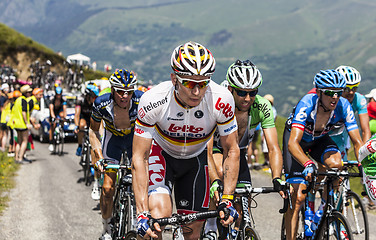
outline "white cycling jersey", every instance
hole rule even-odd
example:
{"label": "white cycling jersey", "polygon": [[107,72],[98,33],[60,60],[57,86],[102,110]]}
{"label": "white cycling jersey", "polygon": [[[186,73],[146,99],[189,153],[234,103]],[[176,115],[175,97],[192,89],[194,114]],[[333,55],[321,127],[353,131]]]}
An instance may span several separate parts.
{"label": "white cycling jersey", "polygon": [[138,109],[138,115],[135,127],[135,135],[147,138],[153,138],[170,156],[180,159],[187,159],[198,156],[205,148],[207,142],[213,134],[217,126],[221,136],[228,135],[237,130],[237,124],[234,114],[235,106],[233,98],[230,92],[225,88],[211,81],[203,99],[198,106],[191,108],[184,107],[175,96],[174,86],[171,81],[167,81],[160,84],[148,91],[141,97]]}

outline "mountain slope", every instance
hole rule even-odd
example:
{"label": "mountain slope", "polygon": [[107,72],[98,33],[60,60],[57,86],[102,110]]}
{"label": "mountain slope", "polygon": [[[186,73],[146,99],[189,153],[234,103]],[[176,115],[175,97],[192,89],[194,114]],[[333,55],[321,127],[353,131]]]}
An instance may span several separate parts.
{"label": "mountain slope", "polygon": [[[278,112],[286,116],[298,99],[311,88],[314,75],[321,69],[333,68],[343,64],[355,66],[362,74],[363,80],[359,90],[365,92],[373,86],[370,79],[376,78],[376,46],[374,45],[376,21],[376,3],[371,0],[334,0],[330,1],[320,0],[315,1],[303,0],[276,1],[270,0],[259,1],[253,0],[218,0],[214,2],[209,0],[196,1],[192,0],[183,1],[153,0],[129,1],[113,0],[109,1],[89,0],[79,1],[35,0],[31,2],[24,0],[10,0],[0,3],[0,20],[57,51],[61,50],[65,56],[79,51],[89,56],[100,66],[110,62],[114,68],[124,67],[137,71],[141,78],[158,82],[168,79],[170,70],[169,64],[171,51],[179,44],[192,40],[202,43],[212,51],[217,61],[217,70],[212,79],[218,82],[223,81],[228,66],[237,59],[251,59],[260,69],[264,78],[264,83],[260,90],[261,94],[270,93],[280,100],[277,105]],[[21,17],[21,21],[16,21],[11,16]],[[22,12],[27,7],[32,10]]]}

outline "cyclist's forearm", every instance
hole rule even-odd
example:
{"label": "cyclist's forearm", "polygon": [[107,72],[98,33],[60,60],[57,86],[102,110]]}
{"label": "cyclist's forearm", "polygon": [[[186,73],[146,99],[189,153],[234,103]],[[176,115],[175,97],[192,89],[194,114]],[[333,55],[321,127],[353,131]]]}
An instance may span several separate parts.
{"label": "cyclist's forearm", "polygon": [[224,189],[223,194],[227,195],[228,194],[234,194],[238,177],[239,171],[239,159],[240,155],[238,150],[237,152],[236,149],[233,149],[229,151],[227,156],[223,163],[223,177]]}
{"label": "cyclist's forearm", "polygon": [[93,131],[90,127],[89,132],[89,138],[91,146],[94,152],[97,159],[101,159],[103,158],[102,147],[100,139],[101,137],[99,133],[99,131]]}
{"label": "cyclist's forearm", "polygon": [[273,148],[269,148],[269,161],[272,172],[272,178],[281,177],[282,169],[283,165],[283,161],[281,152],[279,148],[277,149]]}
{"label": "cyclist's forearm", "polygon": [[148,161],[138,157],[134,156],[133,155],[132,164],[132,174],[133,178],[132,185],[136,202],[136,208],[137,213],[140,213],[144,211],[149,211],[148,200],[148,184],[149,180]]}

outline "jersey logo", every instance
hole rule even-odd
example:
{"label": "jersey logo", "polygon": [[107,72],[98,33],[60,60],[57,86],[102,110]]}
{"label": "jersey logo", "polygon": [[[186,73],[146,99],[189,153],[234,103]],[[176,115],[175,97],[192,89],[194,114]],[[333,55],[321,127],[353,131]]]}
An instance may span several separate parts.
{"label": "jersey logo", "polygon": [[168,131],[172,132],[176,132],[180,131],[185,132],[198,133],[204,129],[201,127],[197,127],[196,129],[196,127],[192,125],[188,126],[189,125],[184,125],[183,127],[179,126],[174,125],[176,124],[171,124],[169,128],[168,127]]}
{"label": "jersey logo", "polygon": [[142,118],[145,116],[145,113],[143,109],[141,107],[138,112],[139,117]]}
{"label": "jersey logo", "polygon": [[307,113],[306,112],[307,107],[303,107],[301,108],[300,108],[298,113],[296,114],[295,119],[298,121],[305,121],[307,117]]}
{"label": "jersey logo", "polygon": [[354,112],[352,110],[350,104],[347,108],[346,121],[346,122],[350,123],[355,121],[355,119]]}
{"label": "jersey logo", "polygon": [[255,102],[253,104],[253,108],[257,108],[258,110],[263,112],[264,113],[264,117],[267,118],[270,116],[270,112],[268,108],[267,109],[267,105],[266,103],[262,104],[259,104]]}
{"label": "jersey logo", "polygon": [[232,108],[229,103],[225,104],[226,103],[221,102],[221,98],[218,98],[217,103],[216,101],[215,108],[219,111],[223,110],[222,111],[222,113],[226,116],[224,117],[228,118],[233,116],[233,114]]}

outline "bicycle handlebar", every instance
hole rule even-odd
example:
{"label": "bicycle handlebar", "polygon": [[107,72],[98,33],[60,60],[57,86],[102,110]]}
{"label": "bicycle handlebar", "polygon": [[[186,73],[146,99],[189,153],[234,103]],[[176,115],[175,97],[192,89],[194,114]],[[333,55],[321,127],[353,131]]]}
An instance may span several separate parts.
{"label": "bicycle handlebar", "polygon": [[[314,178],[316,178],[316,176],[320,176],[337,177],[362,177],[362,174],[360,173],[351,173],[347,171],[343,170],[340,171],[340,170],[334,168],[329,170],[328,170],[325,172],[318,172],[316,169],[313,174]],[[307,189],[302,191],[303,194],[307,194],[313,187],[316,180],[315,179],[309,183],[307,187]],[[350,163],[351,165],[354,163]]]}
{"label": "bicycle handlebar", "polygon": [[169,225],[173,225],[175,224],[180,225],[188,223],[193,221],[206,219],[209,218],[217,217],[219,216],[217,211],[215,210],[211,210],[213,211],[192,213],[184,215],[180,214],[174,214],[170,217],[156,219],[150,218],[149,221],[149,225],[152,230],[155,230],[154,225],[154,223],[158,223],[161,226]]}

